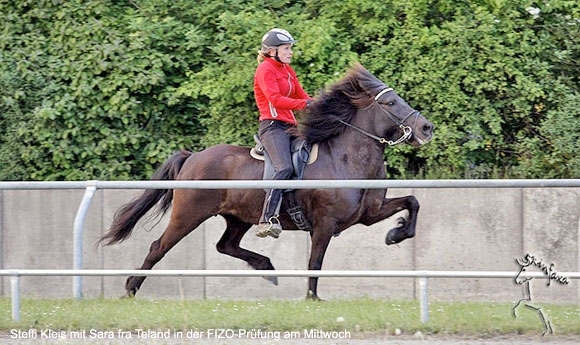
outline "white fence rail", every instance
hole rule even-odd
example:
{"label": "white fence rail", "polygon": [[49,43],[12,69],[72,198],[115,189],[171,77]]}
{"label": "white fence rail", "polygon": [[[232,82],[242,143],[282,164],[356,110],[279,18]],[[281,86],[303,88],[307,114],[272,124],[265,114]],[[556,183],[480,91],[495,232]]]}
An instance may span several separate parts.
{"label": "white fence rail", "polygon": [[[21,276],[73,276],[73,293],[76,298],[82,298],[82,276],[95,276],[143,275],[152,276],[246,276],[311,277],[410,277],[419,278],[421,307],[421,321],[428,322],[428,297],[427,292],[428,278],[515,278],[515,272],[439,271],[275,271],[271,272],[259,271],[212,271],[206,270],[198,271],[160,270],[152,271],[130,270],[83,270],[82,245],[85,218],[97,189],[266,189],[273,188],[290,189],[328,189],[345,188],[368,189],[405,188],[555,188],[580,187],[580,179],[568,179],[564,180],[542,179],[533,180],[515,179],[502,180],[492,179],[489,180],[304,180],[300,181],[246,180],[160,181],[56,181],[52,182],[36,181],[26,181],[0,182],[0,190],[85,189],[85,193],[75,216],[73,234],[74,241],[72,270],[0,270],[0,276],[11,276],[12,297],[12,315],[15,320],[19,319],[20,302],[19,283]],[[571,279],[580,279],[580,272],[565,272],[561,273]],[[531,277],[536,276],[530,272]]]}
{"label": "white fence rail", "polygon": [[299,181],[293,180],[207,180],[187,181],[101,181],[97,180],[81,181],[0,181],[0,190],[10,190],[77,189],[95,188],[100,189],[176,189],[180,188],[191,189],[247,189],[256,188],[260,189],[279,188],[285,189],[290,188],[302,189],[323,188],[327,189],[346,188],[378,189],[385,188],[533,188],[556,187],[580,187],[580,179],[518,179],[454,180],[443,179],[439,180],[303,180]]}
{"label": "white fence rail", "polygon": [[[267,271],[245,270],[50,270],[46,269],[38,270],[28,269],[24,270],[0,270],[0,276],[9,276],[11,280],[11,298],[12,318],[15,322],[20,320],[20,277],[25,276],[164,276],[187,277],[350,277],[383,278],[419,278],[420,302],[420,314],[421,322],[426,323],[429,319],[428,288],[428,278],[507,278],[514,279],[518,272],[500,271],[376,271],[348,271],[326,270],[322,271],[304,270],[283,270]],[[580,272],[559,272],[559,275],[571,279],[580,279]],[[525,272],[520,276],[534,278],[547,276],[542,272]]]}

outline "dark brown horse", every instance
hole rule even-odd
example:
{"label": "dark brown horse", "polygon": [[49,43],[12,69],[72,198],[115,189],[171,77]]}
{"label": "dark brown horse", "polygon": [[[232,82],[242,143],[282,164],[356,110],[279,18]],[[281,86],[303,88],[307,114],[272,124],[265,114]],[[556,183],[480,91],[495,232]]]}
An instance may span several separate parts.
{"label": "dark brown horse", "polygon": [[[298,133],[310,143],[319,143],[318,159],[304,170],[304,179],[386,179],[383,155],[386,146],[407,142],[417,147],[428,142],[432,137],[433,125],[409,105],[391,89],[361,66],[357,64],[346,76],[322,92],[303,115]],[[227,227],[216,247],[219,252],[244,260],[256,270],[274,270],[270,258],[240,247],[240,241],[252,226],[258,222],[265,194],[263,190],[255,189],[204,190],[198,189],[185,189],[165,190],[145,190],[140,197],[124,205],[116,214],[110,229],[101,239],[107,246],[127,239],[138,221],[159,202],[156,213],[165,212],[173,205],[169,225],[159,239],[153,242],[140,269],[150,269],[161,260],[168,251],[203,222],[212,216],[220,215],[226,219]],[[311,225],[311,253],[308,269],[320,271],[326,250],[332,237],[355,224],[371,225],[404,210],[408,211],[407,219],[402,218],[398,227],[391,229],[386,238],[386,244],[395,244],[414,236],[419,204],[414,196],[386,198],[386,189],[306,189],[295,191],[295,197]],[[248,147],[220,144],[196,153],[185,151],[177,152],[165,162],[153,176],[151,180],[262,180],[264,164],[250,156]],[[135,295],[146,277],[128,277],[126,284],[127,295]],[[297,229],[285,211],[281,213],[280,220],[284,229]],[[317,300],[317,277],[310,277],[308,295]]]}

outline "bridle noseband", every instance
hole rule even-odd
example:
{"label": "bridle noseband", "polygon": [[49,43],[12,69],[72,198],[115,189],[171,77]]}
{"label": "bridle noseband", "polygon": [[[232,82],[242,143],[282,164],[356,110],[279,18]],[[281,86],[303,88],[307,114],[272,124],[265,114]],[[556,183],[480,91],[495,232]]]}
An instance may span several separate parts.
{"label": "bridle noseband", "polygon": [[394,141],[379,137],[368,132],[358,127],[344,121],[340,120],[340,122],[349,127],[354,129],[363,134],[373,139],[378,141],[382,144],[386,144],[390,146],[396,145],[408,140],[412,135],[413,132],[411,127],[404,124],[411,116],[415,115],[415,123],[420,113],[416,110],[414,110],[409,114],[400,120],[393,114],[382,106],[378,101],[380,97],[389,92],[393,91],[393,89],[388,87],[381,91],[374,97],[374,101],[377,105],[389,119],[399,126],[399,129],[403,132],[400,138]]}

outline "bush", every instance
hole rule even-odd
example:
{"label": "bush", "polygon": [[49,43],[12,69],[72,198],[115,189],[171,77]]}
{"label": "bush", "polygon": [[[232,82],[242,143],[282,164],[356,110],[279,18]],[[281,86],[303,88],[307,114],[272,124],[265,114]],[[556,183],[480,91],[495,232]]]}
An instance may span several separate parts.
{"label": "bush", "polygon": [[257,113],[251,89],[261,35],[271,27],[285,27],[297,37],[293,66],[310,95],[339,78],[356,60],[397,90],[411,105],[421,110],[436,126],[434,140],[419,151],[403,145],[385,150],[389,178],[575,177],[578,171],[574,156],[577,132],[579,71],[580,5],[575,1],[555,0],[539,4],[518,0],[381,2],[362,0],[304,2],[283,0],[265,3],[256,0],[219,2],[203,0],[194,2],[169,0],[111,1],[40,1],[0,2],[3,29],[0,33],[0,125],[6,130],[0,139],[0,180],[144,179],[173,151],[181,147],[195,151],[216,143],[249,144],[257,128]]}

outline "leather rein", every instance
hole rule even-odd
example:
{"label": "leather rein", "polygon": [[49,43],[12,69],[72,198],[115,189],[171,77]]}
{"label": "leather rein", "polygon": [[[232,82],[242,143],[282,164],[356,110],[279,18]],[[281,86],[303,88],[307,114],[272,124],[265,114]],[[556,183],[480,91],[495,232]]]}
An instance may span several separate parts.
{"label": "leather rein", "polygon": [[383,107],[378,101],[381,96],[394,90],[391,88],[386,88],[381,91],[374,97],[374,101],[388,118],[397,124],[402,132],[402,134],[400,138],[396,140],[388,140],[370,133],[359,127],[353,125],[342,120],[340,122],[349,127],[365,135],[366,136],[378,141],[382,144],[386,144],[390,146],[396,145],[408,140],[412,135],[412,128],[404,123],[412,116],[415,115],[415,123],[420,113],[416,110],[414,110],[409,114],[402,119],[404,120],[399,120],[396,116]]}

